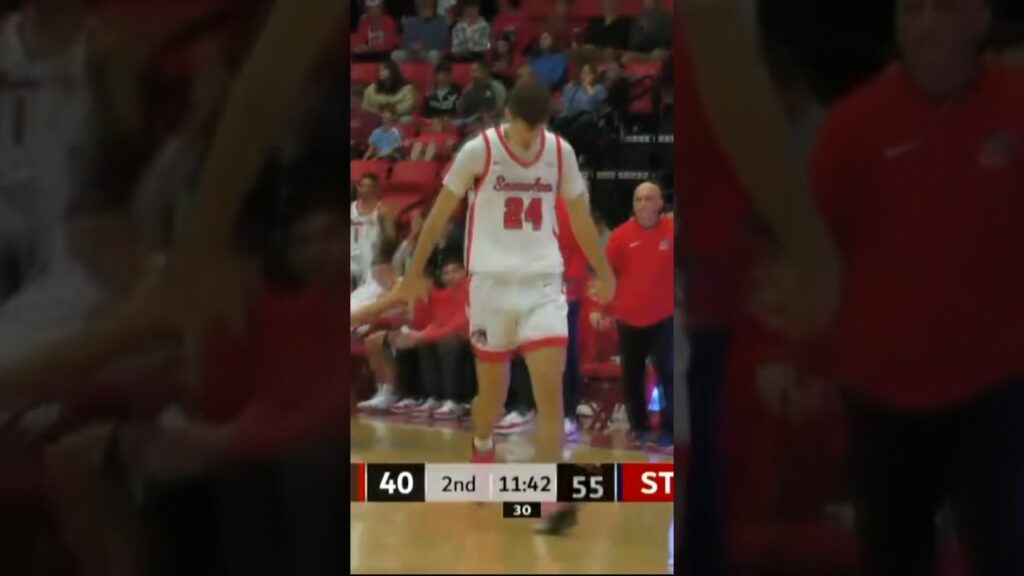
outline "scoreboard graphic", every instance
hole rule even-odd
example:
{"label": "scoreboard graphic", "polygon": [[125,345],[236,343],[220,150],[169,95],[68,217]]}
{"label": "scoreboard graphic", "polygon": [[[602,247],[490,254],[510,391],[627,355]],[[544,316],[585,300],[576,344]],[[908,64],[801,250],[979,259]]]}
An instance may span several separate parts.
{"label": "scoreboard graphic", "polygon": [[351,502],[442,502],[503,503],[505,517],[539,517],[541,503],[564,502],[673,502],[675,489],[675,472],[673,462],[636,462],[608,464],[393,464],[353,463],[351,467]]}

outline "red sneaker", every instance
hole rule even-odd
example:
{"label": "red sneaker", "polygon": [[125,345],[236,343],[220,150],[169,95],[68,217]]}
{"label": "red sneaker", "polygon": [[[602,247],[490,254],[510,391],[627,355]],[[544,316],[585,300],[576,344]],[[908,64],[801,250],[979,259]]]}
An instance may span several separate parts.
{"label": "red sneaker", "polygon": [[476,449],[475,441],[471,440],[471,463],[480,464],[492,464],[496,462],[496,446],[492,443],[491,449],[485,451]]}

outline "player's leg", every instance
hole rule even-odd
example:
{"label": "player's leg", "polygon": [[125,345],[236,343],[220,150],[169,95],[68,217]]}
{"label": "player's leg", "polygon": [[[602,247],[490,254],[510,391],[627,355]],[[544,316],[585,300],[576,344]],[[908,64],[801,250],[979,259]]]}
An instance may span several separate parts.
{"label": "player's leg", "polygon": [[468,313],[470,325],[470,340],[476,358],[477,394],[471,404],[471,411],[474,438],[473,443],[472,462],[494,462],[495,454],[492,436],[495,424],[502,411],[509,385],[509,365],[515,351],[515,319],[503,306],[510,296],[503,285],[491,277],[475,275],[469,278],[469,300]]}
{"label": "player's leg", "polygon": [[377,392],[373,397],[358,404],[359,409],[386,410],[396,401],[394,390],[395,376],[395,363],[389,352],[386,340],[387,331],[379,331],[367,337],[365,341],[367,359],[377,387]]}
{"label": "player's leg", "polygon": [[494,448],[492,436],[495,424],[502,411],[508,389],[509,361],[503,359],[489,360],[481,357],[478,351],[476,364],[478,391],[471,404],[474,440],[473,447],[473,461],[485,462],[494,460]]}
{"label": "player's leg", "polygon": [[[535,432],[535,460],[547,464],[563,460],[564,436],[563,418],[564,414],[563,379],[566,362],[568,338],[568,308],[560,276],[549,279],[542,279],[534,286],[530,286],[523,290],[527,311],[520,319],[518,327],[519,348],[527,365],[537,410],[537,420]],[[544,519],[537,529],[540,533],[559,534],[576,523],[576,507],[572,505],[544,506]]]}

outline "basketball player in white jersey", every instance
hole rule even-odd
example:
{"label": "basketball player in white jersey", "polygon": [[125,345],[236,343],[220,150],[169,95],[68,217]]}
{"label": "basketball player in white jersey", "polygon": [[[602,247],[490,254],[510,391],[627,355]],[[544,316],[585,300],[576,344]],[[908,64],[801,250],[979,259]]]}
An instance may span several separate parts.
{"label": "basketball player in white jersey", "polygon": [[[428,286],[423,271],[442,229],[457,206],[468,196],[469,204],[466,228],[465,258],[470,276],[469,299],[470,340],[475,352],[479,389],[472,407],[474,433],[472,462],[493,462],[496,456],[491,433],[507,397],[509,362],[516,353],[523,355],[529,370],[538,409],[536,456],[542,463],[562,460],[563,425],[562,384],[567,342],[567,303],[562,279],[563,267],[557,235],[573,233],[598,277],[591,290],[599,300],[610,301],[615,289],[615,278],[599,245],[597,230],[591,218],[586,189],[573,148],[545,128],[551,112],[551,94],[546,87],[535,81],[522,81],[510,92],[505,124],[484,131],[460,149],[445,179],[443,188],[423,227],[406,275],[398,288],[399,295],[411,301],[424,297]],[[558,533],[575,523],[575,507],[564,506],[547,515],[540,531]],[[573,230],[558,230],[556,219],[556,195],[565,197]]]}
{"label": "basketball player in white jersey", "polygon": [[350,242],[351,260],[351,272],[357,286],[361,286],[372,279],[370,273],[373,259],[383,240],[394,238],[393,217],[381,203],[379,199],[380,178],[374,173],[361,174],[357,189],[357,199],[352,203],[351,212]]}

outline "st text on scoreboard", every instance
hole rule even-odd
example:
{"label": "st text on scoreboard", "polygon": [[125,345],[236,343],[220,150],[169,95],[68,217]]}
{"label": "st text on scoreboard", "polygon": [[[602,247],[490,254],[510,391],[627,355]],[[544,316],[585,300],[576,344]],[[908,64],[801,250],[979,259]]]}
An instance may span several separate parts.
{"label": "st text on scoreboard", "polygon": [[634,462],[609,464],[431,464],[417,463],[395,464],[353,463],[351,467],[351,502],[518,502],[528,503],[545,502],[671,502],[674,498],[675,486],[674,465],[670,462]]}

